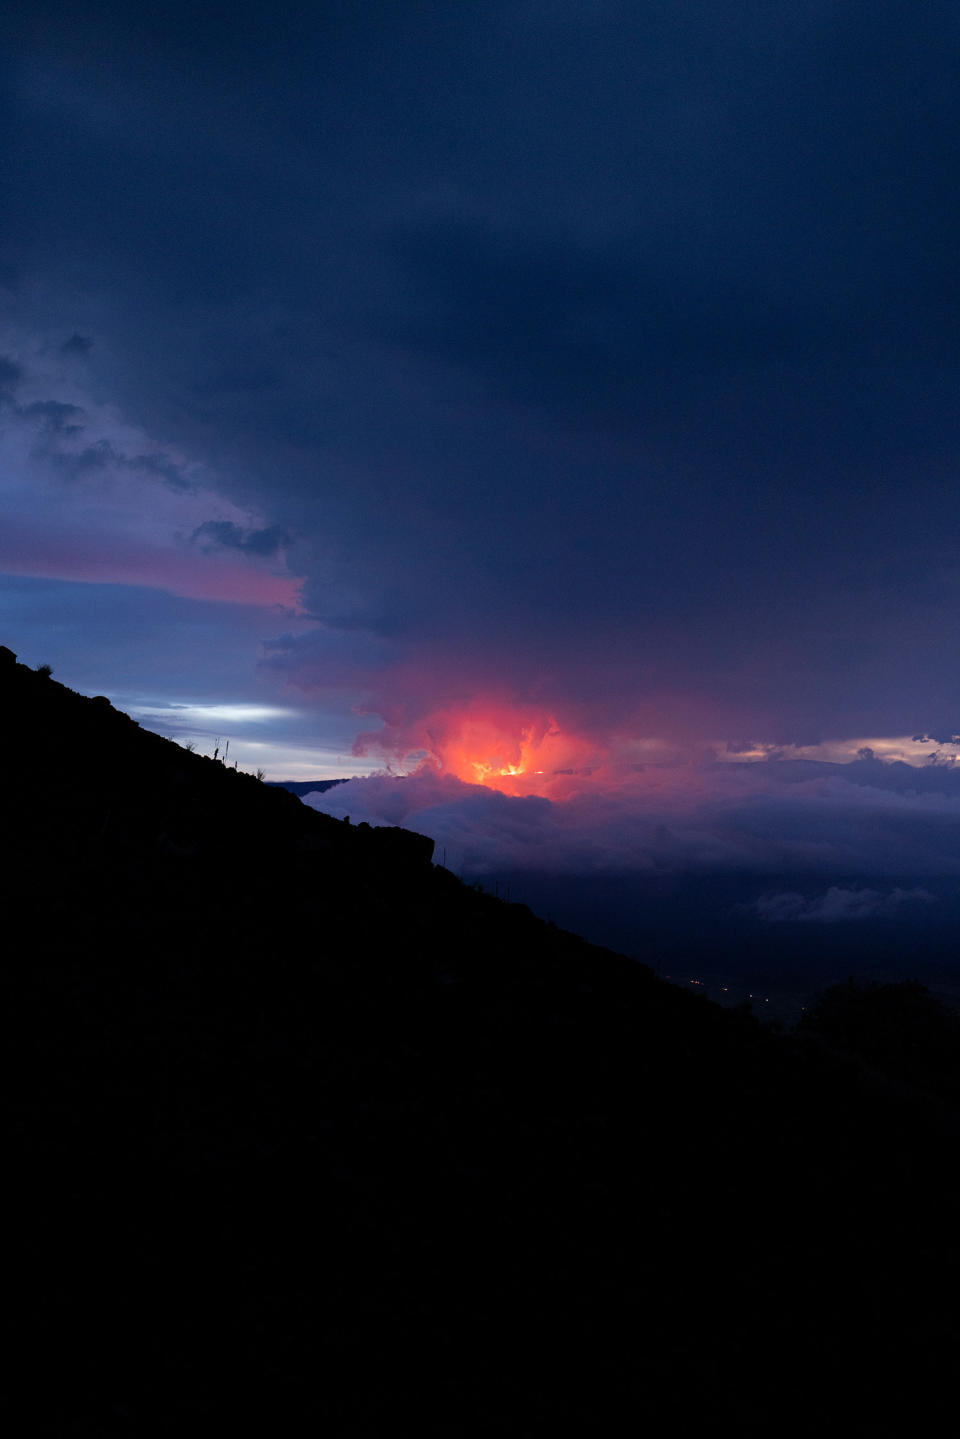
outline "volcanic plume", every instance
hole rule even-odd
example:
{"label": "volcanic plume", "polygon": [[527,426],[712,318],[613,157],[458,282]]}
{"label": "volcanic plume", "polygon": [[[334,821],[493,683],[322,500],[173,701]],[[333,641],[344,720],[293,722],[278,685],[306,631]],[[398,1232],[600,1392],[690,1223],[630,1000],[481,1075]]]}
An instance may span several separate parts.
{"label": "volcanic plume", "polygon": [[504,701],[476,701],[458,708],[440,708],[412,724],[389,725],[381,732],[360,734],[353,749],[356,755],[383,754],[390,763],[406,769],[429,770],[514,795],[549,794],[559,787],[557,781],[576,775],[587,775],[602,761],[602,750],[591,740],[561,726],[551,714]]}

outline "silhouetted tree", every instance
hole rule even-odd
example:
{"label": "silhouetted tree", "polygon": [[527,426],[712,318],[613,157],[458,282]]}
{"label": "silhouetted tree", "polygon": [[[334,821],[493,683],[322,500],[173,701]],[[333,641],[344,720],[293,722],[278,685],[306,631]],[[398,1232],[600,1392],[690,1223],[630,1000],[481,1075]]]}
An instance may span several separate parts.
{"label": "silhouetted tree", "polygon": [[817,1035],[828,1045],[854,1056],[893,1079],[932,1090],[945,1095],[960,1095],[960,1016],[917,981],[893,983],[859,982],[851,981],[825,990],[802,1016],[798,1032]]}

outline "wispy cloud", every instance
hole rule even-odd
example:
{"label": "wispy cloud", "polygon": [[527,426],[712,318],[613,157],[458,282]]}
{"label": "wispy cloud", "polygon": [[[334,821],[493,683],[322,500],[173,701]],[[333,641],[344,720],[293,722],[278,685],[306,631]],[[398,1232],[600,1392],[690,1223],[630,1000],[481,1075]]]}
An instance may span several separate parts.
{"label": "wispy cloud", "polygon": [[7,335],[7,354],[0,365],[0,461],[5,523],[0,534],[0,571],[21,576],[157,588],[190,598],[294,609],[299,606],[301,579],[289,571],[282,552],[289,539],[284,530],[233,503],[220,492],[216,473],[184,452],[175,453],[95,397],[86,370],[77,371],[76,358],[90,349],[71,342],[56,346]]}
{"label": "wispy cloud", "polygon": [[896,887],[885,893],[871,888],[847,888],[832,886],[821,895],[810,898],[794,892],[784,892],[758,898],[748,906],[761,920],[770,923],[786,923],[807,922],[829,924],[890,917],[911,906],[925,906],[936,902],[936,896],[921,887],[907,889]]}

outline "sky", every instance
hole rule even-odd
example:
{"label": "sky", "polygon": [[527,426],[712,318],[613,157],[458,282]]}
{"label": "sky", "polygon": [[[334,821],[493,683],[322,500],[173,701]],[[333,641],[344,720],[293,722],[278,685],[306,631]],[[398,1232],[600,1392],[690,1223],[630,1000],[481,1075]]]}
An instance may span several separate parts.
{"label": "sky", "polygon": [[[416,776],[426,811],[444,774],[508,801],[547,803],[561,830],[589,834],[584,805],[689,814],[694,792],[716,819],[734,783],[765,793],[789,829],[796,764],[830,765],[815,782],[847,785],[850,815],[864,797],[859,754],[934,771],[944,812],[956,820],[952,768],[960,722],[960,505],[958,501],[960,14],[949,0],[484,0],[255,5],[30,2],[13,6],[0,63],[0,628],[9,647],[84,693],[104,693],[147,725],[206,751],[227,738],[239,763],[281,780],[391,772]],[[903,796],[887,773],[876,794]]]}

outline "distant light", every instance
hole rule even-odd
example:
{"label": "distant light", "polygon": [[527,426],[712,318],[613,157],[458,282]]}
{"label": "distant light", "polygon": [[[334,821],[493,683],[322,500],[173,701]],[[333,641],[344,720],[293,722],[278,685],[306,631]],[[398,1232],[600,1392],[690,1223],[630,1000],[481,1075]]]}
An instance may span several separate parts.
{"label": "distant light", "polygon": [[283,717],[293,713],[283,708],[241,703],[239,704],[221,704],[205,706],[186,706],[186,713],[192,718],[239,723],[251,723]]}

